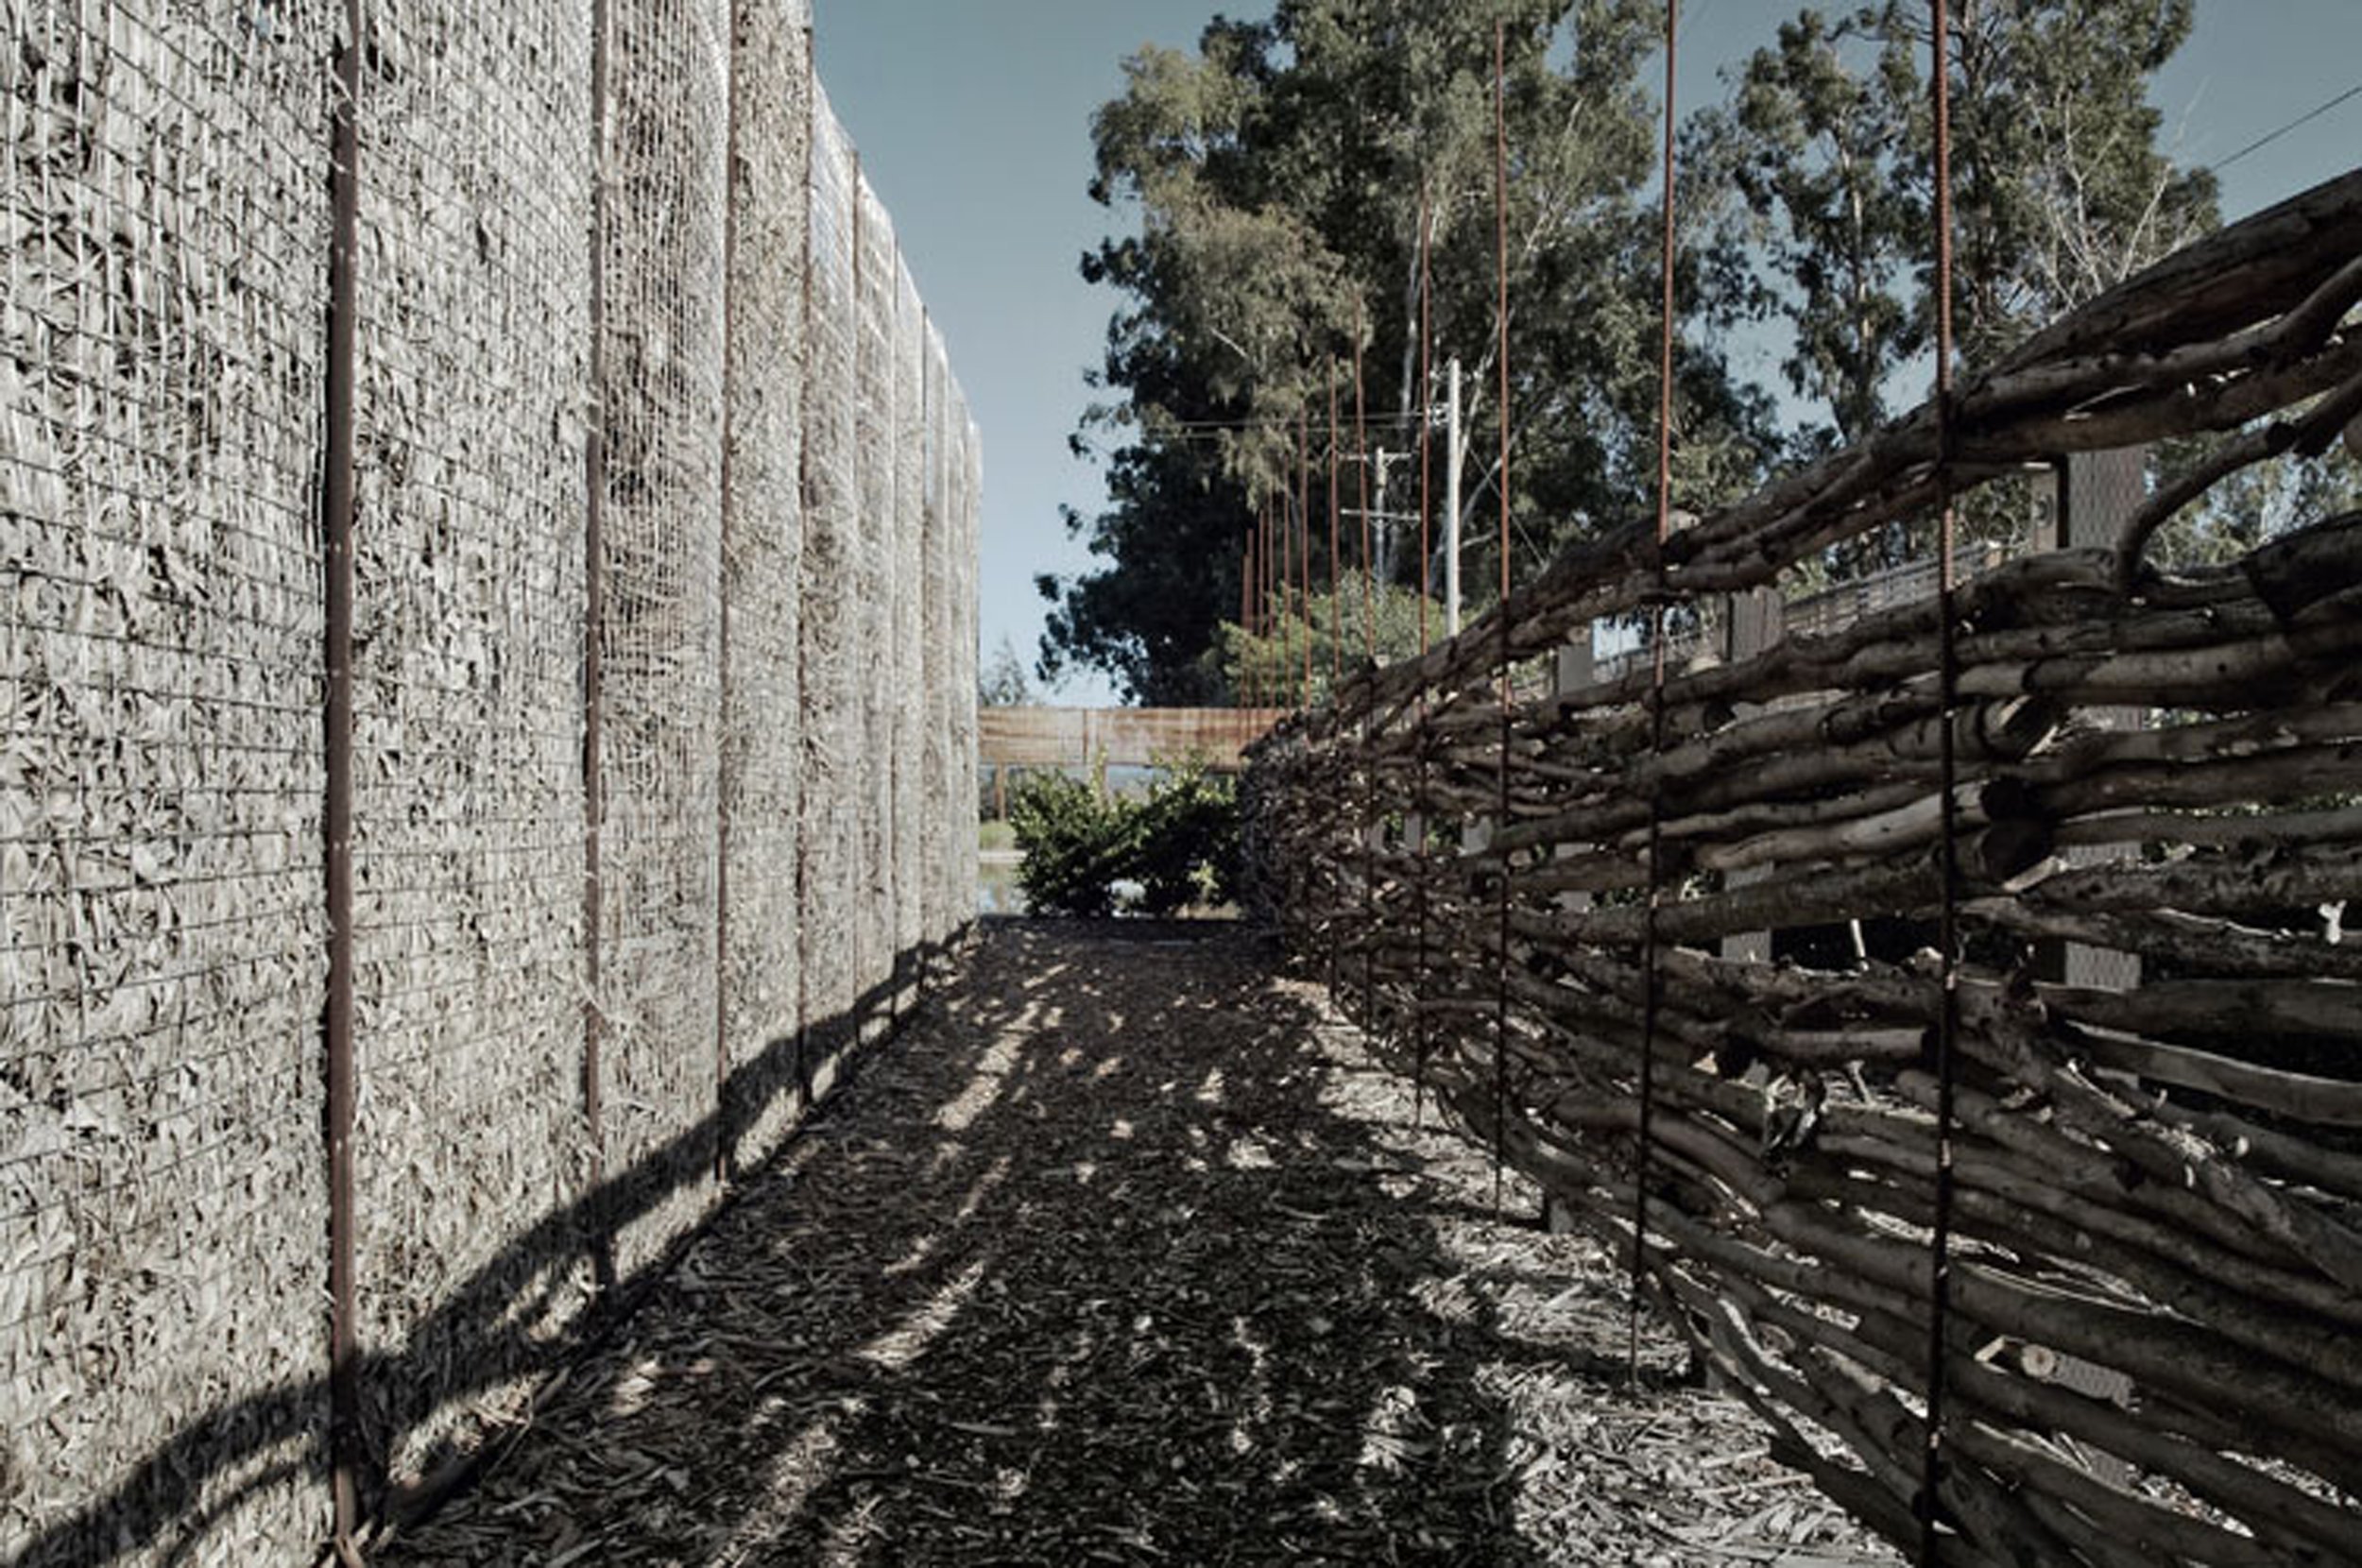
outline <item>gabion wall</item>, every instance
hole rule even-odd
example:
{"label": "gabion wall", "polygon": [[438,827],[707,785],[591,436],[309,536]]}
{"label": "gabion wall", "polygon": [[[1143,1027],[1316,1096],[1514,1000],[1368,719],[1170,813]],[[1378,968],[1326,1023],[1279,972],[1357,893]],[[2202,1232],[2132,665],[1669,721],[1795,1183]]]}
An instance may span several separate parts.
{"label": "gabion wall", "polygon": [[[235,8],[21,0],[0,64],[0,1557],[13,1562],[306,1560],[429,1493],[710,1210],[729,1175],[774,1152],[852,1046],[889,1028],[971,916],[976,435],[883,212],[812,76],[809,7],[738,0],[570,0],[537,8],[291,2]],[[335,278],[350,281],[350,355],[333,327]],[[349,721],[329,718],[337,672],[349,678]],[[357,92],[341,79],[358,13]],[[331,609],[342,551],[351,615]],[[339,773],[351,826],[331,840]],[[355,152],[332,179],[340,125]]]}

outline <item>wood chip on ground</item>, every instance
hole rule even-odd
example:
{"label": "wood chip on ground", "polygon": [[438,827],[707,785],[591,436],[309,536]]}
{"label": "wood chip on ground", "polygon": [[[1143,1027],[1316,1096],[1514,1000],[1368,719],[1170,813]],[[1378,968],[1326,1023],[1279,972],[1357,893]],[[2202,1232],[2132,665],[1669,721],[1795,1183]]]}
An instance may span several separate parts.
{"label": "wood chip on ground", "polygon": [[1498,1189],[1484,1151],[1414,1116],[1411,1083],[1378,1065],[1311,982],[1278,973],[1274,947],[1233,927],[992,922],[964,969],[738,1197],[630,1322],[581,1366],[470,1491],[369,1553],[372,1562],[539,1564],[1481,1562],[1857,1568],[1898,1560],[1767,1454],[1763,1433],[1735,1402],[1681,1383],[1682,1347],[1661,1328],[1643,1327],[1639,1386],[1627,1377],[1625,1286],[1616,1263],[1587,1239],[1544,1233],[1533,1189],[1511,1172]]}

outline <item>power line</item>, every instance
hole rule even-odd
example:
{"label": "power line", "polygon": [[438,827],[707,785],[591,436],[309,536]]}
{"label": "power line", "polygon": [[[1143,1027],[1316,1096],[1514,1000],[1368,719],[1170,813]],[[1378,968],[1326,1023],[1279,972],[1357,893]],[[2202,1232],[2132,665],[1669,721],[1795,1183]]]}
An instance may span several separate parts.
{"label": "power line", "polygon": [[2212,169],[2218,171],[2227,167],[2346,102],[2362,94],[2362,82],[2358,82],[2312,110],[2262,136],[2212,165]]}
{"label": "power line", "polygon": [[[1135,425],[1145,434],[1240,432],[1271,429],[1292,429],[1294,421],[1292,417],[1266,416],[1258,418],[1189,419],[1137,420]],[[1420,423],[1422,416],[1415,412],[1407,414],[1379,412],[1368,415],[1365,421],[1372,425],[1405,427]]]}

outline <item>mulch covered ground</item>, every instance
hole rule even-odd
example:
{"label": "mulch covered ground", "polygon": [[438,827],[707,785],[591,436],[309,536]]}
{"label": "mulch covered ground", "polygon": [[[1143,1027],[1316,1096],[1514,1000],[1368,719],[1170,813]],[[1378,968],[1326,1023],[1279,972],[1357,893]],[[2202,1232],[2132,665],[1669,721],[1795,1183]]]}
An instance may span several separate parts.
{"label": "mulch covered ground", "polygon": [[1481,1151],[1414,1119],[1410,1085],[1373,1064],[1311,983],[1276,975],[1275,950],[1225,925],[1128,927],[994,921],[972,960],[745,1190],[613,1343],[579,1368],[477,1486],[371,1561],[550,1564],[1394,1562],[1851,1565],[1897,1561],[1764,1455],[1762,1435],[1729,1400],[1676,1384],[1677,1349],[1652,1338],[1638,1391],[1626,1378],[1624,1292],[1613,1263],[1589,1242],[1538,1230],[1532,1191],[1512,1178],[1495,1213],[1493,1171]]}

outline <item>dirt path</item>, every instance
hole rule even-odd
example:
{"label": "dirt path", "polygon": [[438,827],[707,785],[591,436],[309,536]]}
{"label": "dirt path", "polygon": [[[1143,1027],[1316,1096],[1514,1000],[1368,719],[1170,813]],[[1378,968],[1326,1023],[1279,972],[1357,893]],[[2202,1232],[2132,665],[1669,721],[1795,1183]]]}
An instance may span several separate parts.
{"label": "dirt path", "polygon": [[1727,1401],[1665,1385],[1672,1347],[1651,1345],[1653,1389],[1625,1389],[1622,1288],[1590,1243],[1536,1232],[1531,1193],[1513,1184],[1496,1220],[1489,1166],[1457,1138],[1413,1128],[1409,1085],[1374,1065],[1309,984],[1273,977],[1271,950],[1221,927],[1157,930],[996,922],[965,973],[749,1187],[608,1351],[590,1359],[476,1489],[371,1561],[569,1564],[1424,1562],[1849,1565],[1891,1562],[1806,1487],[1762,1458],[1762,1438]]}

